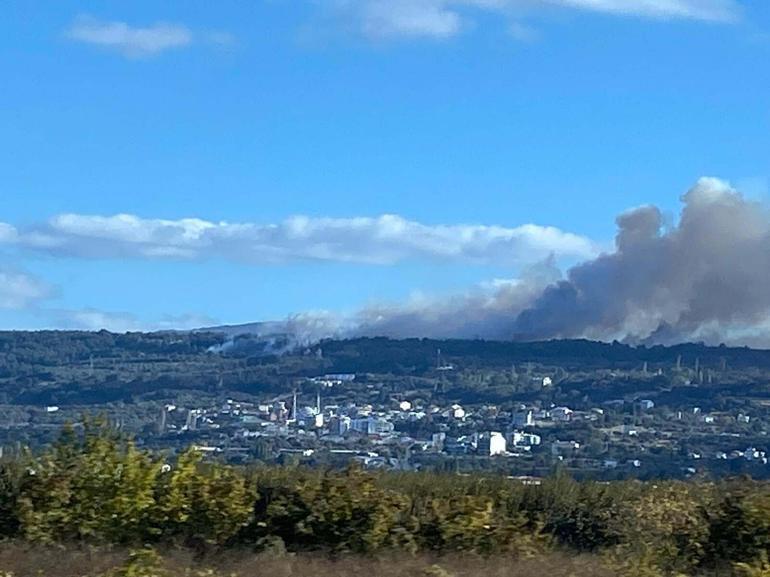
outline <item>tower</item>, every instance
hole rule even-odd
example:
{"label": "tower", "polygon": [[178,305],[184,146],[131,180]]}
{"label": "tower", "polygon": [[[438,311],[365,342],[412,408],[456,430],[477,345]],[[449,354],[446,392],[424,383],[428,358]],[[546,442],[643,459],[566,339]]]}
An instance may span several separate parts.
{"label": "tower", "polygon": [[196,411],[192,409],[190,409],[187,414],[186,421],[186,429],[189,431],[194,431],[197,429],[197,425],[198,415]]}
{"label": "tower", "polygon": [[165,404],[161,409],[161,414],[160,419],[158,425],[158,433],[161,434],[165,432],[167,420],[167,408]]}

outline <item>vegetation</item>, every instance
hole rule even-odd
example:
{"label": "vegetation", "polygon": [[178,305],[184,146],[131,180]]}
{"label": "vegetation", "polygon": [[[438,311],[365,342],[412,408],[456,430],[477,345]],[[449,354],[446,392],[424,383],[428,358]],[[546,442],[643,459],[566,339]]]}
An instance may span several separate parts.
{"label": "vegetation", "polygon": [[[692,345],[648,348],[574,341],[539,343],[365,339],[326,342],[276,357],[252,338],[237,339],[223,352],[223,334],[130,334],[49,332],[0,334],[0,473],[0,574],[111,577],[254,575],[418,575],[438,577],[477,575],[573,575],[761,577],[770,574],[770,483],[746,478],[715,480],[750,469],[761,475],[770,471],[762,459],[727,459],[730,451],[766,446],[770,409],[770,352]],[[321,448],[323,441],[307,435],[240,440],[241,416],[206,413],[211,421],[192,431],[182,424],[197,407],[222,407],[233,394],[255,405],[289,397],[306,383],[316,393],[313,376],[354,371],[357,377],[323,392],[328,404],[368,404],[385,409],[405,398],[417,406],[447,407],[459,401],[474,414],[463,421],[439,417],[398,423],[399,434],[425,438],[442,426],[451,437],[504,428],[518,407],[566,405],[596,418],[535,429],[545,440],[573,438],[586,447],[582,454],[559,461],[545,449],[517,459],[421,455],[422,473],[367,471],[323,460],[323,450],[301,460],[316,466],[267,466],[279,449]],[[644,482],[627,480],[606,483],[576,480],[562,471],[594,472],[588,460],[627,462],[642,454]],[[254,450],[248,466],[226,465],[226,450],[217,459],[187,447],[194,443]],[[719,450],[727,453],[686,482],[667,480]],[[62,429],[64,421],[94,408],[109,415],[109,423],[93,419]],[[509,473],[518,462],[530,474],[554,473],[543,480],[509,478],[489,471]],[[381,454],[407,461],[397,448],[378,444]],[[603,478],[628,477],[628,469],[605,469]],[[655,399],[655,410],[640,410],[639,398]],[[437,349],[441,348],[441,363],[454,366],[448,371],[437,370]],[[352,447],[369,448],[367,438],[353,438]],[[638,428],[638,437],[614,432]],[[167,406],[185,407],[169,414]]]}
{"label": "vegetation", "polygon": [[[126,333],[58,331],[26,332],[0,330],[0,405],[88,405],[135,401],[165,391],[268,393],[292,392],[298,378],[328,373],[350,373],[384,375],[410,379],[399,385],[435,390],[437,351],[441,351],[443,361],[456,364],[464,370],[452,374],[448,385],[459,400],[494,401],[521,393],[527,399],[526,367],[551,367],[568,386],[561,400],[583,396],[614,398],[641,385],[637,382],[614,383],[612,390],[606,390],[610,371],[638,369],[647,362],[651,375],[659,368],[669,369],[682,362],[684,369],[660,379],[646,378],[643,385],[666,390],[682,381],[698,377],[692,363],[717,378],[707,386],[679,391],[702,401],[736,393],[736,389],[767,398],[770,394],[770,351],[688,344],[671,347],[637,347],[580,340],[569,340],[529,343],[459,340],[365,338],[349,340],[328,340],[308,347],[284,348],[289,354],[273,355],[267,341],[248,336],[236,337],[229,347],[221,347],[227,338],[221,333]],[[511,366],[519,368],[518,378],[512,376]]]}
{"label": "vegetation", "polygon": [[[44,452],[3,461],[0,467],[0,531],[4,540],[17,543],[16,547],[66,545],[73,548],[125,546],[141,551],[148,546],[167,551],[181,546],[210,559],[229,551],[252,551],[271,556],[316,554],[338,560],[353,555],[413,559],[439,559],[430,574],[439,575],[447,566],[440,561],[462,555],[477,559],[503,558],[511,560],[548,559],[554,555],[589,556],[621,575],[766,575],[770,550],[770,485],[754,481],[645,483],[632,481],[605,484],[575,481],[559,474],[537,485],[496,477],[392,473],[369,474],[352,467],[343,472],[269,467],[241,469],[204,461],[193,449],[170,461],[139,449],[98,422],[87,422],[80,433],[68,428],[56,444]],[[161,561],[146,551],[131,557],[109,575],[148,576]]]}
{"label": "vegetation", "polygon": [[466,555],[443,556],[390,554],[372,557],[350,556],[335,559],[319,554],[278,555],[262,554],[239,550],[202,558],[180,549],[164,551],[162,556],[148,549],[128,551],[116,548],[70,547],[65,549],[15,544],[0,545],[0,575],[19,577],[303,577],[310,575],[317,577],[359,577],[366,574],[375,577],[477,577],[481,575],[489,577],[532,577],[546,574],[552,577],[614,577],[615,573],[602,565],[601,560],[589,557],[570,557],[552,554],[534,559],[513,559],[502,556],[483,558]]}
{"label": "vegetation", "polygon": [[[755,478],[770,478],[768,435],[770,431],[770,351],[688,344],[672,347],[640,347],[576,340],[527,343],[454,340],[363,338],[293,346],[290,337],[229,337],[215,332],[128,334],[45,331],[41,332],[0,332],[0,452],[15,453],[25,446],[36,448],[50,445],[65,421],[77,421],[83,413],[102,413],[145,448],[180,451],[191,444],[215,447],[229,463],[283,462],[286,451],[314,451],[296,459],[318,466],[339,465],[342,459],[329,451],[337,449],[374,451],[389,464],[391,459],[422,470],[493,471],[508,475],[546,476],[558,463],[577,477],[610,480],[632,477],[644,479],[685,478],[706,472],[716,478],[748,474]],[[524,432],[539,434],[542,442],[514,459],[480,458],[459,441],[490,430],[506,433],[527,428],[512,419],[525,408],[540,412],[563,406],[575,411],[575,420],[534,425]],[[340,429],[334,418],[354,413],[348,408],[370,406],[377,415],[396,409],[405,400],[424,417],[392,420],[398,437],[418,440],[418,447],[367,446],[366,439],[333,438]],[[294,391],[298,392],[299,407],[316,405],[316,393],[323,392],[323,406],[341,409],[326,412],[323,431],[311,423],[305,435],[271,434],[255,440],[242,432],[261,432],[265,420],[283,421],[292,413],[269,415],[276,403],[291,405]],[[345,380],[320,391],[319,376],[354,372],[356,380]],[[436,433],[445,433],[446,441],[438,451],[424,449]],[[580,451],[551,451],[556,441],[575,441]],[[443,417],[455,403],[463,406],[466,418]],[[231,411],[221,410],[230,400],[243,406]]]}

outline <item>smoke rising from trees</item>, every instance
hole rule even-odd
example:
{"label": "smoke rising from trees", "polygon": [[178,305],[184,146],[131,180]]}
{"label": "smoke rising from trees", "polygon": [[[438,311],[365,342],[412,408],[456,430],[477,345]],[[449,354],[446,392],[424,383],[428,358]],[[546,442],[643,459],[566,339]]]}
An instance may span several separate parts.
{"label": "smoke rising from trees", "polygon": [[389,307],[372,307],[360,312],[342,331],[348,335],[423,336],[530,340],[560,338],[587,338],[663,344],[694,340],[715,344],[722,342],[760,346],[770,344],[770,216],[762,204],[745,198],[723,180],[702,177],[682,198],[683,207],[678,223],[667,226],[658,207],[643,205],[618,216],[615,250],[570,268],[561,279],[552,266],[543,266],[524,275],[520,280],[502,284],[492,291],[482,291],[444,300]]}

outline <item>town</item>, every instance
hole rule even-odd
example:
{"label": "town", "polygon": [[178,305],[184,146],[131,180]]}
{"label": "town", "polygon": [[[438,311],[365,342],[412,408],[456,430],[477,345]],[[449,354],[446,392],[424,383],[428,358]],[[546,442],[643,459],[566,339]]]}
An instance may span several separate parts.
{"label": "town", "polygon": [[[335,464],[356,461],[364,467],[409,470],[448,465],[460,470],[489,469],[537,477],[547,474],[557,464],[579,471],[622,472],[629,475],[668,468],[671,475],[694,475],[705,470],[750,470],[759,475],[768,461],[765,451],[754,446],[757,430],[751,427],[751,416],[740,411],[704,411],[696,405],[683,410],[657,409],[653,399],[613,399],[592,407],[579,402],[580,408],[519,403],[505,408],[491,404],[469,405],[440,405],[409,396],[396,396],[378,403],[375,384],[364,385],[374,399],[367,403],[348,402],[335,389],[354,386],[356,374],[338,374],[309,378],[302,389],[316,391],[315,395],[293,393],[289,398],[252,402],[228,399],[219,406],[180,409],[174,405],[165,405],[159,418],[158,443],[165,439],[174,445],[174,434],[193,439],[200,450],[238,463],[255,459],[282,463]],[[551,375],[532,377],[545,392],[554,385]],[[679,464],[680,472],[669,468]]]}
{"label": "town", "polygon": [[[248,339],[228,355],[210,352],[217,335],[178,336],[110,336],[108,345],[126,348],[124,358],[102,357],[98,345],[45,371],[17,368],[18,375],[6,370],[3,402],[0,406],[0,444],[6,452],[51,441],[65,422],[78,423],[84,415],[101,416],[148,448],[174,452],[194,445],[209,458],[228,462],[343,467],[354,462],[367,469],[452,471],[462,473],[486,471],[535,481],[560,469],[580,477],[603,479],[750,475],[758,477],[770,476],[767,453],[770,411],[764,398],[770,373],[764,366],[766,353],[741,349],[696,349],[701,356],[686,355],[687,351],[623,348],[626,360],[605,362],[599,357],[618,346],[584,342],[585,358],[575,358],[569,342],[553,342],[547,354],[532,346],[477,342],[392,341],[385,339],[325,342],[279,356],[255,355]],[[340,372],[312,372],[323,367],[356,369]],[[6,346],[4,360],[22,355]],[[27,336],[45,346],[45,334]],[[411,354],[408,367],[394,357]],[[80,342],[87,342],[90,337],[75,333]],[[140,341],[146,351],[132,351]],[[636,359],[654,353],[661,358]],[[462,343],[473,351],[457,351]],[[56,384],[66,374],[66,385]]]}

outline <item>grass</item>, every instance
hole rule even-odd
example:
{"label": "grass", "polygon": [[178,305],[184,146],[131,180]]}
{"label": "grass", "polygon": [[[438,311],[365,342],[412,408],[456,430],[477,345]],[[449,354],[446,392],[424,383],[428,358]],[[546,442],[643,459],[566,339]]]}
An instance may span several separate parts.
{"label": "grass", "polygon": [[[550,555],[529,560],[514,559],[503,556],[484,558],[471,555],[457,555],[441,557],[397,555],[370,557],[344,556],[333,560],[321,554],[306,554],[275,556],[238,551],[225,552],[199,559],[187,550],[161,551],[163,570],[156,573],[170,577],[201,577],[218,575],[244,577],[506,577],[610,577],[614,574],[602,567],[598,560],[588,557]],[[105,575],[125,565],[130,554],[127,550],[89,547],[49,548],[10,543],[0,546],[0,575],[11,573],[15,577],[77,577]]]}

